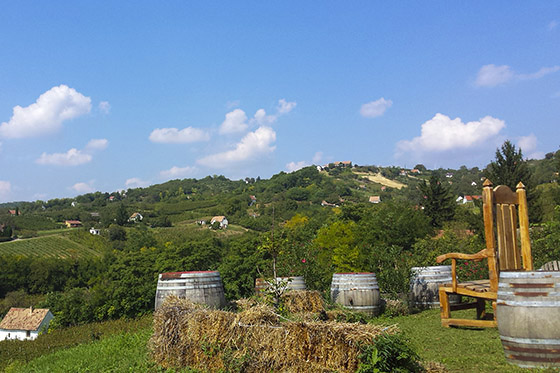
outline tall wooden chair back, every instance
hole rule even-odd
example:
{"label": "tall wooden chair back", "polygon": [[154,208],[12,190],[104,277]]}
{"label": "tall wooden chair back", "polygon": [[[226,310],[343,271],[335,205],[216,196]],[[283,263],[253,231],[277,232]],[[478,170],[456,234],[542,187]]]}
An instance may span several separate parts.
{"label": "tall wooden chair back", "polygon": [[508,186],[502,185],[492,188],[492,182],[487,179],[483,185],[483,208],[485,231],[486,247],[489,254],[488,259],[490,285],[491,291],[497,291],[499,274],[500,271],[515,270],[532,270],[533,267],[529,234],[529,224],[526,191],[524,186],[520,181],[514,193]]}

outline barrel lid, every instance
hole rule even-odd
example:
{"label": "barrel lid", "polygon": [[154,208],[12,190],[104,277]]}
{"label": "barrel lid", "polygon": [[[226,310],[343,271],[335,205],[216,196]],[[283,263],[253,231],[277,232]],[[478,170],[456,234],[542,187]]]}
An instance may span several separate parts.
{"label": "barrel lid", "polygon": [[199,274],[206,273],[218,273],[218,271],[185,271],[181,272],[171,272],[161,273],[160,276],[163,279],[167,279],[180,278],[182,274],[183,275],[194,274],[201,273]]}

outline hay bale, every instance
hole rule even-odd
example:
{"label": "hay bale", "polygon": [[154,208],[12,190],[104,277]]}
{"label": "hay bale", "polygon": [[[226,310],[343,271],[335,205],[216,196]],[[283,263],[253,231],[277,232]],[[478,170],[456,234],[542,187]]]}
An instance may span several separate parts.
{"label": "hay bale", "polygon": [[325,305],[321,294],[317,291],[295,290],[291,290],[284,293],[281,298],[284,305],[289,313],[303,313],[301,312],[319,313],[325,311]]}
{"label": "hay bale", "polygon": [[334,371],[345,372],[355,371],[358,365],[359,344],[372,342],[373,338],[382,333],[393,333],[397,331],[395,326],[386,328],[381,326],[331,322],[282,322],[271,307],[260,304],[237,313],[207,309],[194,305],[187,301],[169,297],[154,315],[154,333],[150,341],[150,347],[154,360],[164,368],[187,367],[211,371],[239,369],[246,372],[272,371],[277,372],[330,372]]}

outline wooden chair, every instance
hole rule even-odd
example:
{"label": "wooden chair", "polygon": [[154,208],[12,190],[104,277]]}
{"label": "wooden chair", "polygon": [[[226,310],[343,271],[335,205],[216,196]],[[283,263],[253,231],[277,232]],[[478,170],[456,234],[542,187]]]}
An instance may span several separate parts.
{"label": "wooden chair", "polygon": [[[533,270],[529,233],[529,225],[526,192],[523,184],[519,182],[515,193],[508,186],[502,185],[492,188],[492,183],[487,179],[483,185],[483,213],[485,230],[486,248],[475,254],[449,253],[437,257],[437,262],[441,263],[449,258],[452,262],[452,283],[440,286],[439,292],[442,326],[447,327],[451,326],[496,327],[496,306],[499,272],[513,270]],[[479,261],[484,259],[488,260],[489,279],[458,283],[456,276],[456,265],[457,259]],[[469,309],[476,308],[477,319],[461,319],[451,318],[451,310]],[[449,294],[454,294],[474,298],[474,302],[449,305]],[[485,310],[487,301],[491,302],[494,309],[493,315],[486,314]],[[518,245],[517,228],[520,233],[520,245]]]}

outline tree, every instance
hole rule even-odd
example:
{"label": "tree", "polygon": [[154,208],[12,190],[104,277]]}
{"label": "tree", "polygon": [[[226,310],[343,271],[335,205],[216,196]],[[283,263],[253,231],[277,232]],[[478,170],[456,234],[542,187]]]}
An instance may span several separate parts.
{"label": "tree", "polygon": [[121,203],[118,208],[116,212],[115,221],[119,226],[122,226],[126,224],[128,220],[128,215],[126,209],[122,203]]}
{"label": "tree", "polygon": [[501,149],[496,149],[496,159],[488,165],[484,172],[484,176],[488,178],[495,185],[507,185],[513,190],[515,190],[517,183],[522,182],[527,188],[530,182],[531,173],[526,162],[523,158],[521,149],[517,150],[515,146],[507,139],[501,147]]}
{"label": "tree", "polygon": [[428,184],[425,180],[418,187],[423,195],[423,201],[424,213],[430,218],[432,226],[437,227],[442,227],[443,223],[450,220],[454,217],[456,205],[454,200],[454,196],[451,193],[448,184],[442,183],[441,179],[436,175],[432,175]]}

